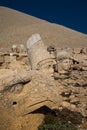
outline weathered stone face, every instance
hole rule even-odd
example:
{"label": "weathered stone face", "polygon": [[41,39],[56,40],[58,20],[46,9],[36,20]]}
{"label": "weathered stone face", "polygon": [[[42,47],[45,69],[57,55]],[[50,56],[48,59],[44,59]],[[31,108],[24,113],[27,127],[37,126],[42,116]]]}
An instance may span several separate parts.
{"label": "weathered stone face", "polygon": [[64,59],[64,60],[58,62],[58,73],[63,74],[68,73],[71,67],[72,63],[72,61],[68,59]]}
{"label": "weathered stone face", "polygon": [[72,62],[71,58],[70,60],[72,54],[72,50],[68,48],[66,49],[57,51],[56,57],[57,63],[58,68],[57,66],[58,70],[58,73],[63,74],[68,73],[71,68]]}
{"label": "weathered stone face", "polygon": [[72,64],[72,60],[68,59],[64,59],[66,60],[63,60],[62,64],[62,68],[66,71],[68,71],[70,69]]}

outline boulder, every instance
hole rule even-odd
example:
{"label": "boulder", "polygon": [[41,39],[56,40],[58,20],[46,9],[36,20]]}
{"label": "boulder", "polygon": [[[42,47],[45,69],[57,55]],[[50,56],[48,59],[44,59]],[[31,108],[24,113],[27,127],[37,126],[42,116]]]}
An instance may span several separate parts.
{"label": "boulder", "polygon": [[31,64],[32,69],[40,69],[38,65],[38,63],[39,65],[42,61],[44,65],[47,61],[48,60],[50,66],[50,61],[52,64],[52,60],[50,55],[48,51],[47,50],[47,49],[42,40],[39,34],[34,34],[28,39],[27,44],[27,51],[29,59],[29,60]]}

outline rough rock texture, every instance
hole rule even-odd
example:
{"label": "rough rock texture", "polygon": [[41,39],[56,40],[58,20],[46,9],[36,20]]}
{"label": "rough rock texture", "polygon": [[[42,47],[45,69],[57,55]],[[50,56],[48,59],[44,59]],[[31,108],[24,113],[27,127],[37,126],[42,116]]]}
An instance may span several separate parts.
{"label": "rough rock texture", "polygon": [[52,59],[48,51],[47,50],[47,49],[42,40],[39,34],[34,34],[28,39],[27,44],[27,49],[28,55],[31,65],[31,66],[33,70],[36,69],[40,69],[39,63],[40,64],[43,62],[45,65],[47,61],[48,62],[52,62]]}
{"label": "rough rock texture", "polygon": [[[31,70],[30,65],[28,59],[29,56],[25,57],[25,53],[21,55],[23,58],[20,59],[20,53],[19,56],[16,60],[17,61],[10,61],[7,65],[7,61],[1,64],[0,74],[0,108],[1,106],[6,109],[7,116],[11,124],[10,126],[7,120],[2,120],[4,121],[6,125],[6,126],[2,126],[2,122],[0,125],[1,128],[6,129],[6,127],[7,126],[9,129],[15,129],[22,130],[28,127],[28,124],[31,130],[36,129],[39,124],[39,120],[41,124],[41,120],[42,121],[44,116],[43,114],[39,114],[39,110],[37,115],[28,113],[32,113],[42,107],[45,106],[51,109],[51,110],[55,108],[58,109],[68,108],[70,110],[80,112],[85,119],[87,116],[87,68],[86,64],[87,56],[87,52],[83,53],[82,51],[77,52],[78,49],[74,49],[74,51],[68,51],[65,56],[64,54],[65,54],[66,49],[57,49],[57,52],[55,53],[56,49],[52,49],[49,54],[50,55],[55,55],[55,64],[51,66],[50,65],[48,61],[48,63],[45,67],[38,70]],[[27,120],[30,120],[33,119],[38,122],[35,124],[35,128],[31,123],[26,124]],[[11,115],[7,114],[10,110]],[[55,66],[57,66],[56,71],[54,66]],[[17,124],[15,120],[19,121],[17,122]],[[14,121],[14,125],[12,124]],[[84,69],[85,66],[85,71]],[[83,123],[84,125],[84,120]],[[23,122],[24,124],[21,123]]]}
{"label": "rough rock texture", "polygon": [[[44,117],[45,109],[44,111],[44,106],[50,109],[56,108],[62,110],[63,108],[67,108],[73,111],[76,111],[81,113],[83,117],[82,126],[82,130],[87,128],[87,70],[87,35],[82,34],[59,25],[52,24],[41,20],[10,9],[2,7],[0,7],[0,65],[0,116],[0,129],[3,130],[28,130],[26,129],[33,130],[37,130],[39,125],[42,121]],[[29,37],[34,33],[36,34],[37,32],[41,34],[42,40],[38,41],[48,46],[45,51],[52,59],[52,63],[49,59],[43,60],[40,59],[40,62],[37,62],[39,70],[32,71],[31,68],[32,68],[28,58],[29,58],[31,54],[27,55],[26,46],[24,46]],[[43,108],[43,112],[40,111],[41,108]],[[40,57],[43,48],[39,55]],[[34,38],[33,43],[36,41]],[[31,39],[30,41],[32,41],[32,37]]]}

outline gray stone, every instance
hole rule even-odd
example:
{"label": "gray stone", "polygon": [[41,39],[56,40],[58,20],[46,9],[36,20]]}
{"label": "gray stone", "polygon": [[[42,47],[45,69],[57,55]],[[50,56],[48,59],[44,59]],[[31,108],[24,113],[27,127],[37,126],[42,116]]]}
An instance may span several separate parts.
{"label": "gray stone", "polygon": [[27,44],[27,49],[29,60],[31,64],[32,69],[40,69],[38,64],[41,64],[42,61],[44,65],[46,63],[49,62],[49,60],[52,61],[51,57],[49,53],[50,52],[48,52],[46,47],[41,39],[40,35],[38,34],[34,34],[28,39]]}

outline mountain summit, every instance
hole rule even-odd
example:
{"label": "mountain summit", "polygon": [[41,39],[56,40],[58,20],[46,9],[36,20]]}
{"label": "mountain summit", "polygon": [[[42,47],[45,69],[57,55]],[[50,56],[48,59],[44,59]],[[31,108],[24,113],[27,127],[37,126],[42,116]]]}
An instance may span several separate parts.
{"label": "mountain summit", "polygon": [[8,48],[12,46],[12,44],[26,44],[27,39],[34,33],[39,33],[41,36],[45,44],[50,45],[54,45],[56,47],[87,47],[87,35],[73,30],[57,24],[50,23],[44,20],[42,20],[38,18],[25,14],[15,10],[4,7],[0,7],[0,47],[4,48]]}

